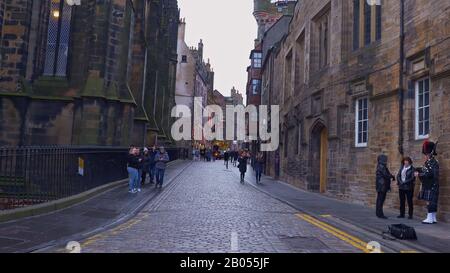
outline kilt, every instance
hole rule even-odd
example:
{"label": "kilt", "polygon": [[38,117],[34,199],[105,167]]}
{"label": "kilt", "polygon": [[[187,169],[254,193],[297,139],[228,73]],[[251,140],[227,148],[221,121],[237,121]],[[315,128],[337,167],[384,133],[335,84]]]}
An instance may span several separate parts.
{"label": "kilt", "polygon": [[430,202],[436,202],[437,204],[438,196],[439,194],[437,190],[431,189],[421,189],[420,193],[419,191],[419,197],[418,195],[419,200],[422,200]]}

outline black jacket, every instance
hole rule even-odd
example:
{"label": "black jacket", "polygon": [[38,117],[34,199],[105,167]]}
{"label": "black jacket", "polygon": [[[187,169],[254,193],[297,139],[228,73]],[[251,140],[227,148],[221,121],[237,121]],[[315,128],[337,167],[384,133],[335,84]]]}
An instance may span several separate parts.
{"label": "black jacket", "polygon": [[411,167],[406,173],[406,178],[405,182],[402,181],[401,174],[404,166],[402,165],[397,175],[397,185],[398,185],[400,190],[402,190],[409,191],[414,189],[415,181],[416,179],[414,173],[415,173],[415,169],[412,165]]}
{"label": "black jacket", "polygon": [[140,157],[135,155],[129,154],[128,153],[127,162],[127,166],[135,169],[139,169],[141,164],[139,160],[140,158]]}
{"label": "black jacket", "polygon": [[245,173],[247,170],[247,162],[248,158],[244,156],[238,158],[239,165],[238,166],[239,170],[241,173]]}
{"label": "black jacket", "polygon": [[422,183],[422,188],[429,190],[433,190],[438,189],[439,185],[439,163],[434,157],[426,161],[424,167],[418,169],[419,173],[419,177]]}
{"label": "black jacket", "polygon": [[224,160],[227,161],[229,160],[230,154],[227,152],[225,152],[224,155]]}
{"label": "black jacket", "polygon": [[380,155],[379,157],[378,155],[378,163],[376,173],[376,188],[377,192],[387,192],[391,190],[391,179],[394,179],[394,177],[390,172],[387,166],[387,162],[388,158],[384,155]]}

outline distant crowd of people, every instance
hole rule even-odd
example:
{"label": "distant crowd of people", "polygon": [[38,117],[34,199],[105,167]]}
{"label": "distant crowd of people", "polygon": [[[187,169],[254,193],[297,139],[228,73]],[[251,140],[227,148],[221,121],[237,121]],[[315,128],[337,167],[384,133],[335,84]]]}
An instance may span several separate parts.
{"label": "distant crowd of people", "polygon": [[167,164],[170,160],[169,156],[164,147],[158,147],[154,146],[149,148],[145,147],[141,149],[131,144],[127,160],[127,169],[129,176],[129,192],[133,194],[141,192],[141,187],[145,185],[146,180],[148,175],[150,180],[149,183],[157,188],[162,188],[163,186],[165,170]]}

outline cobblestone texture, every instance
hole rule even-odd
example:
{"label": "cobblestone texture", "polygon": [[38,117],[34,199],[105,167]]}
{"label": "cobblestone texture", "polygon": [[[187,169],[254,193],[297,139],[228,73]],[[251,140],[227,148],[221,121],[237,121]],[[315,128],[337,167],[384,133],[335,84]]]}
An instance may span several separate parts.
{"label": "cobblestone texture", "polygon": [[255,252],[358,252],[359,250],[318,228],[313,226],[297,217],[296,210],[256,190],[248,185],[241,185],[236,174],[230,170],[225,170],[222,162],[208,163],[196,162],[189,167],[154,200],[142,210],[138,216],[127,223],[82,242],[82,252],[198,252],[202,253]]}

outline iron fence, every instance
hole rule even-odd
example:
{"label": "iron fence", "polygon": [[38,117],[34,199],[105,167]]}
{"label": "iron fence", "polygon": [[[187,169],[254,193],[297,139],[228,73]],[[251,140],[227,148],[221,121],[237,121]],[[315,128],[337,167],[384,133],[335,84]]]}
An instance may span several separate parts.
{"label": "iron fence", "polygon": [[[126,164],[127,148],[96,147],[52,146],[38,147],[33,146],[29,147],[0,147],[0,210],[10,209],[47,202],[74,195],[114,181],[122,180],[127,178]],[[177,160],[184,152],[178,149],[167,148],[171,160]]]}

